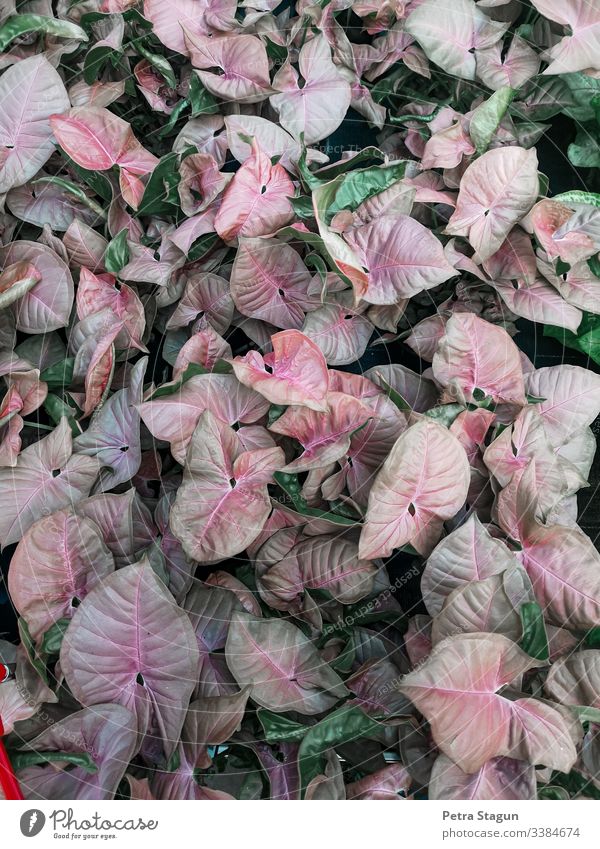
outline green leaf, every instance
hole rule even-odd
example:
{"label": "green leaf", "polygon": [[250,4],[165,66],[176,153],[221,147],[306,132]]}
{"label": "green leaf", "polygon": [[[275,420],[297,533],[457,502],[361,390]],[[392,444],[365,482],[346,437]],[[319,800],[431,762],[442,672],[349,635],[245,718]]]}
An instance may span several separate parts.
{"label": "green leaf", "polygon": [[564,788],[554,785],[547,785],[547,786],[540,788],[537,795],[538,799],[543,800],[561,801],[570,799],[568,791]]}
{"label": "green leaf", "polygon": [[74,365],[75,359],[71,356],[56,363],[42,371],[40,375],[40,380],[46,382],[49,390],[60,389],[70,385],[73,379]]}
{"label": "green leaf", "polygon": [[549,652],[548,639],[541,606],[535,602],[525,602],[520,609],[520,614],[522,626],[522,636],[519,645],[528,655],[539,660],[548,660],[549,656]]}
{"label": "green leaf", "polygon": [[309,782],[323,772],[325,766],[324,755],[327,750],[346,743],[352,742],[381,730],[382,725],[369,717],[359,708],[355,706],[343,706],[326,717],[315,725],[309,728],[300,745],[298,756],[302,789],[303,796]]}
{"label": "green leaf", "polygon": [[11,761],[12,765],[15,770],[20,770],[30,766],[51,763],[68,763],[74,766],[82,768],[88,773],[95,774],[99,769],[88,752],[52,752],[19,751],[11,753]]}
{"label": "green leaf", "polygon": [[568,156],[569,160],[575,167],[590,168],[600,167],[600,147],[597,140],[598,136],[598,127],[595,123],[578,127],[575,141],[568,146]]}
{"label": "green leaf", "polygon": [[179,154],[174,151],[161,158],[149,178],[138,210],[138,215],[176,215],[179,211],[179,195],[177,190],[180,180],[180,176],[178,168],[179,162]]}
{"label": "green leaf", "polygon": [[283,714],[276,713],[264,708],[259,708],[257,715],[264,731],[265,739],[266,743],[293,742],[301,740],[306,734],[310,727],[296,722],[290,719]]}
{"label": "green leaf", "polygon": [[600,627],[596,627],[587,632],[584,640],[585,646],[589,648],[596,649],[600,648]]}
{"label": "green leaf", "polygon": [[553,196],[552,200],[566,204],[585,204],[600,207],[600,194],[593,193],[579,190],[572,190]]}
{"label": "green leaf", "polygon": [[407,412],[412,412],[412,409],[406,400],[379,374],[377,376],[379,381],[383,384],[386,394],[399,410]]}
{"label": "green leaf", "polygon": [[107,271],[112,274],[117,275],[120,270],[129,262],[130,254],[127,242],[128,231],[127,228],[123,228],[116,237],[109,242],[104,255],[104,264]]}
{"label": "green leaf", "polygon": [[309,220],[314,218],[314,211],[312,203],[312,197],[307,195],[302,195],[297,197],[289,198],[290,203],[294,210],[296,217],[302,220]]}
{"label": "green leaf", "polygon": [[354,210],[363,202],[385,190],[404,177],[408,163],[404,160],[388,166],[376,166],[350,172],[342,177],[333,202],[328,208],[327,213],[329,220],[338,212],[345,209]]}
{"label": "green leaf", "polygon": [[85,205],[98,215],[99,218],[106,219],[107,215],[104,209],[88,196],[83,189],[70,181],[56,176],[50,176],[48,177],[40,177],[33,181],[33,185],[43,184],[47,183],[57,185],[75,197],[81,203]]}
{"label": "green leaf", "polygon": [[309,507],[306,502],[301,493],[301,488],[297,476],[291,474],[280,472],[275,472],[273,476],[276,482],[292,502],[293,509],[300,514],[307,517],[325,519],[339,525],[346,526],[355,526],[357,522],[329,511]]}
{"label": "green leaf", "polygon": [[587,260],[588,266],[593,275],[600,279],[600,254],[597,254]]}
{"label": "green leaf", "polygon": [[464,412],[466,408],[458,403],[451,403],[453,404],[448,404],[437,406],[427,411],[424,415],[441,424],[449,428],[451,425],[461,412]]}
{"label": "green leaf", "polygon": [[600,364],[600,315],[584,313],[577,334],[563,328],[548,325],[544,326],[544,335],[556,339],[564,346],[575,349],[588,356],[595,362]]}
{"label": "green leaf", "polygon": [[282,64],[285,62],[288,57],[288,51],[286,47],[278,44],[273,41],[267,36],[263,36],[264,38],[267,54],[275,63]]}
{"label": "green leaf", "polygon": [[88,50],[84,59],[83,70],[83,79],[89,86],[98,80],[102,72],[104,66],[110,61],[113,65],[120,60],[121,52],[107,45],[95,45]]}
{"label": "green leaf", "polygon": [[25,619],[21,617],[18,620],[18,630],[21,641],[28,655],[30,661],[36,672],[46,685],[49,685],[48,672],[46,662],[46,657],[41,655],[37,650]]}
{"label": "green leaf", "polygon": [[61,149],[62,155],[71,169],[98,195],[107,203],[111,203],[113,196],[113,191],[111,183],[105,173],[89,171],[80,167]]}
{"label": "green leaf", "polygon": [[48,655],[58,655],[59,653],[66,630],[71,620],[68,618],[62,618],[53,624],[49,630],[45,632],[42,641],[42,652]]}
{"label": "green leaf", "polygon": [[135,46],[136,51],[145,58],[161,75],[169,87],[173,89],[177,88],[177,79],[172,67],[166,58],[160,54],[154,53],[147,49],[140,40],[137,40]]}
{"label": "green leaf", "polygon": [[195,72],[191,74],[189,87],[188,98],[191,105],[191,111],[192,117],[196,117],[200,115],[213,114],[220,111],[216,100],[213,96],[204,86]]}
{"label": "green leaf", "polygon": [[487,150],[492,139],[509,106],[517,93],[515,89],[506,86],[499,89],[473,111],[469,127],[469,133],[479,155],[483,154]]}
{"label": "green leaf", "polygon": [[78,423],[77,418],[81,411],[77,410],[62,398],[53,393],[49,393],[44,402],[44,408],[54,423],[58,424],[63,417],[67,417],[73,436],[77,436],[82,433],[82,429]]}
{"label": "green leaf", "polygon": [[0,52],[4,52],[10,43],[16,38],[31,32],[37,32],[62,38],[88,42],[88,36],[80,26],[65,20],[34,14],[23,14],[10,16],[0,28]]}
{"label": "green leaf", "polygon": [[382,151],[375,147],[371,146],[363,149],[354,156],[327,167],[318,172],[313,172],[309,169],[306,158],[307,156],[307,150],[304,146],[298,162],[298,168],[303,182],[308,189],[314,189],[324,183],[329,182],[353,169],[358,165],[367,161],[373,162],[381,162],[385,160],[385,156]]}
{"label": "green leaf", "polygon": [[268,413],[268,418],[267,427],[271,428],[271,425],[281,417],[287,408],[286,406],[282,405],[271,404]]}
{"label": "green leaf", "polygon": [[219,241],[221,241],[217,233],[209,233],[201,236],[193,242],[187,255],[188,262],[196,262],[201,260],[209,254],[210,254]]}
{"label": "green leaf", "polygon": [[210,370],[197,363],[190,363],[186,368],[182,375],[175,381],[158,387],[149,400],[155,400],[158,398],[171,395],[178,391],[185,382],[191,378],[198,375],[213,374],[229,374],[233,371],[231,364],[222,359],[218,359]]}
{"label": "green leaf", "polygon": [[571,103],[563,105],[562,111],[578,123],[595,120],[596,114],[594,102],[595,98],[600,92],[600,80],[581,72],[561,75],[561,80],[567,87],[571,97]]}
{"label": "green leaf", "polygon": [[158,138],[162,139],[174,132],[175,126],[182,116],[184,112],[190,105],[189,98],[183,98],[175,106],[172,111],[167,122],[162,127],[158,134]]}

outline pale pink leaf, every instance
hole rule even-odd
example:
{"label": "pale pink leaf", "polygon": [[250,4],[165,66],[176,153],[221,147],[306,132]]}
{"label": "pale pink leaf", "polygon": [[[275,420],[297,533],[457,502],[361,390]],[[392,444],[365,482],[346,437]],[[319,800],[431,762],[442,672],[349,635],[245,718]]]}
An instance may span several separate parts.
{"label": "pale pink leaf", "polygon": [[280,619],[258,619],[246,613],[234,613],[226,645],[227,664],[241,687],[251,686],[251,698],[258,704],[271,710],[282,711],[292,710],[305,715],[318,714],[334,706],[339,699],[344,697],[348,692],[341,679],[333,669],[321,659],[314,645],[297,627]]}
{"label": "pale pink leaf", "polygon": [[472,402],[477,389],[497,402],[520,404],[526,403],[523,373],[518,348],[504,329],[485,321],[472,313],[455,313],[447,321],[445,331],[433,359],[433,373],[436,380],[451,398],[461,403]]}
{"label": "pale pink leaf", "polygon": [[293,197],[295,192],[293,184],[285,169],[280,164],[272,165],[270,158],[253,141],[253,153],[241,166],[226,189],[215,220],[215,230],[224,241],[230,241],[239,236],[253,237],[271,234],[289,222],[294,215],[289,199]]}
{"label": "pale pink leaf", "polygon": [[300,88],[297,73],[288,62],[280,68],[273,80],[273,86],[279,93],[271,96],[270,103],[278,112],[281,125],[298,141],[304,133],[304,143],[309,145],[319,141],[334,132],[342,123],[351,101],[351,85],[332,60],[330,48],[324,36],[319,35],[306,42],[300,51],[298,67],[305,84]]}
{"label": "pale pink leaf", "polygon": [[289,245],[273,240],[254,238],[240,239],[231,275],[231,294],[236,307],[244,315],[264,320],[279,328],[288,329],[301,329],[304,319],[304,311],[314,305],[307,294],[312,277],[298,253]]}
{"label": "pale pink leaf", "polygon": [[466,522],[442,540],[433,551],[429,557],[421,579],[421,590],[428,612],[432,615],[438,614],[441,610],[445,600],[451,592],[473,581],[480,581],[509,569],[514,568],[517,562],[504,543],[492,537],[476,516],[472,514]]}
{"label": "pale pink leaf", "polygon": [[114,569],[113,557],[103,541],[98,528],[91,520],[78,516],[71,509],[62,509],[34,523],[21,540],[13,556],[9,572],[9,589],[13,603],[20,615],[24,617],[34,640],[39,640],[57,619],[72,617],[78,603],[82,601],[91,589],[109,575]]}
{"label": "pale pink leaf", "polygon": [[532,207],[539,193],[536,149],[526,150],[520,147],[502,147],[488,151],[469,165],[461,182],[456,208],[449,221],[446,232],[451,235],[467,237],[480,261],[485,261],[498,250],[514,226]]}
{"label": "pale pink leaf", "polygon": [[100,467],[97,459],[79,455],[71,455],[72,449],[71,431],[67,419],[63,418],[58,426],[46,437],[30,445],[21,452],[14,468],[0,468],[0,542],[3,547],[13,542],[17,542],[34,522],[43,516],[81,500],[88,494],[96,479]]}
{"label": "pale pink leaf", "polygon": [[410,427],[397,440],[376,479],[369,496],[368,508],[360,540],[360,556],[365,559],[390,555],[394,549],[410,544],[421,554],[429,554],[440,536],[444,520],[453,517],[464,504],[469,486],[470,474],[466,453],[456,438],[445,428],[429,419],[423,419]]}
{"label": "pale pink leaf", "polygon": [[273,352],[264,356],[255,351],[251,351],[243,357],[236,357],[232,363],[237,378],[245,385],[257,391],[273,404],[290,405],[303,405],[317,411],[328,411],[327,396],[329,378],[326,361],[319,347],[306,336],[296,330],[286,330],[272,336]]}
{"label": "pale pink leaf", "polygon": [[591,371],[578,366],[559,365],[538,369],[527,376],[526,388],[529,395],[543,399],[536,407],[544,419],[546,431],[552,444],[556,446],[562,445],[578,432],[592,423],[600,412],[600,377]]}
{"label": "pale pink leaf", "polygon": [[474,773],[465,773],[446,755],[440,754],[437,758],[432,771],[429,786],[428,798],[433,800],[498,801],[533,800],[537,799],[537,786],[534,766],[521,761],[505,757],[492,758]]}
{"label": "pale pink leaf", "polygon": [[145,734],[156,728],[168,758],[177,744],[191,695],[196,685],[198,670],[198,651],[194,631],[186,612],[181,609],[149,565],[140,563],[124,567],[105,579],[90,592],[76,611],[62,643],[60,661],[66,680],[75,697],[86,707],[110,701],[124,706],[136,714],[139,733]]}
{"label": "pale pink leaf", "polygon": [[592,69],[598,69],[598,52],[600,48],[600,11],[595,3],[588,0],[572,0],[568,4],[560,0],[533,0],[533,5],[542,15],[569,29],[569,33],[547,52],[552,61],[544,73],[549,74],[563,74]]}
{"label": "pale pink leaf", "polygon": [[456,272],[446,259],[441,242],[423,225],[406,215],[385,215],[346,233],[346,238],[368,272],[368,282],[366,290],[362,296],[365,301],[375,304],[392,304],[438,285],[455,276]]}
{"label": "pale pink leaf", "polygon": [[[220,99],[250,104],[265,100],[272,92],[269,75],[269,61],[265,45],[256,35],[239,34],[217,37],[196,35],[184,30],[186,43],[193,67],[201,70],[195,72],[207,90]],[[207,70],[217,68],[217,72]]]}
{"label": "pale pink leaf", "polygon": [[69,320],[73,300],[74,288],[71,274],[66,264],[53,250],[38,242],[16,241],[0,249],[0,262],[8,267],[17,262],[26,262],[32,265],[41,278],[32,289],[15,302],[15,309],[17,329],[27,333],[46,333],[66,326]]}
{"label": "pale pink leaf", "polygon": [[54,151],[54,143],[49,121],[51,115],[69,110],[69,99],[61,77],[42,53],[19,61],[6,70],[0,80],[0,100],[2,107],[0,124],[0,194],[14,187],[27,183],[44,165]]}
{"label": "pale pink leaf", "polygon": [[437,645],[425,663],[403,678],[400,688],[429,720],[434,739],[443,753],[465,772],[475,772],[494,756],[509,756],[568,772],[578,757],[572,736],[573,724],[557,708],[530,698],[511,701],[498,694],[499,690],[542,662],[529,657],[512,641],[500,634],[468,634],[448,638]]}
{"label": "pale pink leaf", "polygon": [[281,448],[269,448],[244,451],[235,431],[208,411],[203,413],[194,432],[187,454],[183,480],[170,516],[171,528],[182,544],[189,557],[200,562],[214,562],[240,553],[258,536],[271,510],[267,487],[275,471],[284,465],[285,459]]}

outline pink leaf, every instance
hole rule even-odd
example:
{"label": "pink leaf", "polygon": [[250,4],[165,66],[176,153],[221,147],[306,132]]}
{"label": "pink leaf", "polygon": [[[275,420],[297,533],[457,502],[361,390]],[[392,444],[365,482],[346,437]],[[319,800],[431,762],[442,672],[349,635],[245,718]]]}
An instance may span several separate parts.
{"label": "pink leaf", "polygon": [[351,100],[351,88],[349,83],[332,60],[330,48],[324,36],[318,35],[303,45],[299,57],[299,69],[304,81],[303,87],[299,86],[297,73],[288,62],[280,68],[273,80],[273,87],[281,93],[270,96],[270,102],[277,111],[281,125],[298,141],[304,133],[304,143],[308,145],[313,144],[328,136],[336,130],[343,121]]}
{"label": "pink leaf", "polygon": [[0,193],[4,193],[15,186],[20,186],[28,182],[49,159],[55,149],[49,119],[52,114],[63,112],[69,108],[69,99],[60,76],[44,55],[40,54],[21,60],[5,71],[0,80],[0,101],[3,105],[0,120]]}
{"label": "pink leaf", "polygon": [[[193,67],[206,70],[195,71],[205,88],[219,98],[244,103],[256,103],[266,99],[272,91],[269,76],[269,62],[265,46],[259,38],[253,35],[239,34],[217,38],[200,35],[194,35],[184,30],[186,43]],[[205,69],[219,68],[219,74]]]}
{"label": "pink leaf", "polygon": [[311,275],[298,253],[289,245],[273,240],[255,238],[240,240],[231,275],[231,294],[238,310],[244,315],[264,320],[283,329],[301,329],[304,319],[304,310],[313,306],[312,302],[307,293],[311,280]]}
{"label": "pink leaf", "polygon": [[236,0],[172,0],[167,7],[162,0],[144,0],[144,17],[152,23],[154,33],[166,47],[187,56],[188,51],[184,36],[184,26],[189,34],[208,35],[214,30],[225,30],[235,25]]}
{"label": "pink leaf", "polygon": [[248,387],[253,388],[273,404],[290,405],[303,405],[317,411],[327,411],[328,372],[326,362],[318,346],[303,334],[296,330],[287,330],[275,334],[272,338],[273,352],[262,357],[257,351],[251,351],[243,357],[236,357],[233,361],[233,367],[238,380]]}
{"label": "pink leaf", "polygon": [[476,772],[468,774],[461,769],[447,755],[439,755],[433,767],[430,780],[428,798],[434,800],[461,800],[470,801],[474,800],[491,801],[537,800],[537,789],[535,767],[522,761],[504,757],[493,758],[488,761]]}
{"label": "pink leaf", "polygon": [[69,320],[73,299],[73,282],[70,271],[63,261],[54,251],[42,244],[28,241],[16,241],[0,249],[0,262],[7,266],[20,262],[26,262],[32,265],[41,278],[33,288],[16,301],[15,305],[17,329],[29,333],[46,333],[66,326]]}
{"label": "pink leaf", "polygon": [[401,691],[408,696],[430,722],[433,736],[439,748],[465,772],[475,772],[494,756],[509,756],[568,772],[575,762],[577,755],[572,735],[574,721],[549,704],[526,698],[510,701],[497,693],[500,689],[540,663],[527,655],[512,641],[499,634],[469,634],[448,638],[434,648],[428,660],[418,669],[405,676],[400,685]]}
{"label": "pink leaf", "polygon": [[142,419],[150,431],[156,438],[170,442],[173,455],[179,462],[184,463],[186,450],[195,428],[202,413],[208,410],[228,425],[243,424],[251,424],[258,421],[268,411],[268,402],[258,393],[240,384],[234,375],[221,375],[213,373],[195,376],[184,382],[180,389],[173,393],[140,404],[139,411]]}
{"label": "pink leaf", "polygon": [[371,490],[366,518],[360,541],[360,557],[367,558],[388,556],[395,549],[410,543],[420,554],[428,554],[439,538],[444,520],[453,517],[463,505],[468,491],[470,475],[467,457],[459,441],[442,426],[428,419],[423,419],[404,432],[397,440],[376,479]]}
{"label": "pink leaf", "polygon": [[178,741],[191,694],[196,684],[198,665],[198,651],[193,628],[185,611],[178,607],[171,595],[148,564],[140,563],[124,567],[113,574],[92,590],[77,609],[63,640],[60,656],[61,667],[72,693],[86,707],[109,701],[125,706],[136,715],[138,730],[145,735],[156,727],[167,757],[171,755]]}
{"label": "pink leaf", "polygon": [[374,328],[370,321],[364,316],[343,304],[333,302],[308,313],[305,318],[302,332],[317,344],[326,358],[328,365],[335,366],[347,365],[360,359],[364,353],[371,338]]}
{"label": "pink leaf", "polygon": [[240,687],[251,686],[251,698],[258,704],[271,710],[282,711],[293,710],[305,715],[318,714],[332,707],[348,692],[339,676],[322,660],[313,644],[297,627],[280,619],[258,619],[246,613],[236,613],[233,617],[226,645],[227,662]]}
{"label": "pink leaf", "polygon": [[476,389],[497,402],[520,404],[526,403],[522,367],[518,348],[504,329],[485,321],[472,313],[454,313],[447,322],[445,335],[441,339],[433,359],[433,371],[436,381],[443,386],[450,397],[462,403],[473,402]]}
{"label": "pink leaf", "polygon": [[371,409],[359,400],[349,395],[331,391],[327,396],[329,411],[325,413],[315,411],[306,407],[291,406],[270,427],[270,431],[295,438],[303,446],[304,452],[299,458],[287,464],[282,471],[294,473],[322,467],[339,459],[349,450],[352,434],[364,425],[372,415]]}
{"label": "pink leaf", "polygon": [[539,54],[528,45],[526,41],[515,34],[506,55],[503,55],[502,43],[497,42],[491,47],[477,51],[476,58],[477,75],[487,87],[497,90],[507,86],[516,89],[520,88],[539,72],[540,61]]}
{"label": "pink leaf", "polygon": [[99,472],[99,462],[94,458],[75,455],[71,456],[72,448],[71,432],[67,419],[63,418],[58,426],[46,437],[30,445],[21,452],[14,468],[0,468],[0,542],[2,546],[18,541],[29,527],[39,518],[78,501],[88,494]]}
{"label": "pink leaf", "polygon": [[270,448],[243,451],[238,434],[208,411],[201,416],[188,449],[183,481],[171,512],[171,528],[182,544],[189,557],[200,562],[214,562],[240,553],[258,536],[271,510],[267,487],[274,471],[282,467],[285,461],[282,449]]}
{"label": "pink leaf", "polygon": [[90,753],[96,766],[96,771],[91,773],[82,766],[57,769],[58,764],[28,767],[19,772],[19,779],[26,792],[26,799],[55,800],[66,799],[88,801],[113,800],[128,763],[136,754],[139,744],[135,718],[131,712],[117,704],[98,704],[91,708],[77,711],[51,724],[29,742],[38,751],[78,753]]}
{"label": "pink leaf", "polygon": [[504,543],[492,537],[476,516],[472,515],[466,522],[442,540],[429,556],[421,580],[421,592],[428,611],[433,617],[440,612],[445,600],[453,590],[467,585],[473,581],[480,581],[516,566],[517,562]]}
{"label": "pink leaf", "polygon": [[39,640],[43,635],[58,619],[66,617],[71,618],[76,608],[75,604],[83,600],[90,590],[114,570],[114,563],[112,555],[103,542],[98,527],[88,519],[77,515],[69,509],[62,509],[34,523],[21,540],[12,559],[9,574],[9,589],[12,601],[20,615],[24,617],[34,640]]}
{"label": "pink leaf", "polygon": [[488,151],[469,165],[461,182],[456,209],[450,219],[446,230],[448,234],[468,238],[480,261],[485,261],[498,250],[514,226],[532,207],[538,195],[539,190],[536,149],[525,150],[519,147],[502,147]]}
{"label": "pink leaf", "polygon": [[144,149],[134,136],[130,124],[104,108],[87,106],[74,108],[65,116],[53,115],[50,121],[56,139],[68,155],[82,168],[101,171],[110,169],[113,165],[119,165],[133,175],[143,175],[152,171],[158,162],[155,156]]}
{"label": "pink leaf", "polygon": [[368,272],[368,283],[366,291],[362,296],[365,301],[375,304],[392,304],[443,283],[457,273],[445,257],[442,245],[432,232],[417,221],[405,215],[385,215],[346,233],[346,238]]}
{"label": "pink leaf", "polygon": [[270,234],[288,223],[293,216],[293,212],[289,198],[294,197],[294,186],[286,171],[280,164],[272,165],[270,159],[261,151],[256,142],[253,142],[253,154],[242,165],[227,188],[215,220],[215,230],[224,241],[230,241],[239,236],[252,237]]}
{"label": "pink leaf", "polygon": [[435,0],[423,0],[408,17],[405,24],[405,30],[417,40],[429,58],[449,74],[469,80],[475,80],[476,62],[472,49],[488,47],[500,39],[507,26],[499,22],[491,21],[473,0],[452,0],[452,4],[441,5]]}
{"label": "pink leaf", "polygon": [[527,391],[529,395],[544,399],[536,406],[544,419],[546,431],[552,444],[558,446],[565,443],[579,431],[591,424],[600,412],[600,376],[579,366],[561,365],[538,369],[527,376]]}
{"label": "pink leaf", "polygon": [[206,317],[217,333],[224,334],[228,329],[233,318],[234,304],[231,296],[229,282],[216,274],[191,272],[187,275],[185,291],[174,312],[167,323],[167,330],[186,326],[200,315]]}
{"label": "pink leaf", "polygon": [[568,3],[564,3],[559,0],[533,0],[533,4],[540,13],[551,20],[570,29],[570,33],[548,51],[548,56],[553,60],[544,72],[546,74],[562,74],[591,69],[598,69],[598,52],[600,48],[600,12],[596,4],[583,0],[572,0]]}

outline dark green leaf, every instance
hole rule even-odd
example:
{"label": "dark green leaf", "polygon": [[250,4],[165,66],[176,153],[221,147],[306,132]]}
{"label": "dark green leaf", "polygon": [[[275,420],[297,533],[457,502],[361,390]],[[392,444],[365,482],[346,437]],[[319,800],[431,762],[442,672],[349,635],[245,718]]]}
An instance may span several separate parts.
{"label": "dark green leaf", "polygon": [[309,507],[301,494],[301,488],[297,476],[281,472],[275,472],[274,477],[275,481],[289,498],[291,500],[294,510],[304,516],[315,518],[325,519],[339,525],[348,526],[352,526],[356,525],[356,521],[337,515],[332,512]]}
{"label": "dark green leaf", "polygon": [[138,215],[175,215],[179,210],[179,195],[177,189],[180,179],[178,167],[179,161],[179,154],[173,151],[162,158],[151,174],[145,189],[138,211]]}
{"label": "dark green leaf", "polygon": [[73,357],[69,357],[54,364],[41,372],[40,376],[40,380],[46,382],[49,390],[60,389],[70,385],[73,379],[74,363],[75,361]]}
{"label": "dark green leaf", "polygon": [[9,44],[16,38],[31,32],[37,32],[62,38],[88,42],[88,36],[80,26],[65,20],[34,14],[23,14],[10,16],[0,28],[0,52],[4,52]]}
{"label": "dark green leaf", "polygon": [[408,161],[402,161],[389,166],[379,166],[353,171],[343,177],[335,194],[335,199],[328,209],[327,214],[329,220],[338,212],[345,209],[354,210],[363,202],[385,190],[404,177],[408,163]]}
{"label": "dark green leaf", "polygon": [[42,652],[48,655],[59,655],[65,632],[71,620],[67,618],[62,618],[53,624],[49,630],[45,632],[42,641]]}
{"label": "dark green leaf", "polygon": [[45,752],[25,751],[11,752],[11,759],[12,765],[15,770],[20,770],[30,766],[51,763],[63,763],[65,762],[84,769],[88,773],[93,774],[97,772],[98,768],[90,755],[85,752],[78,753],[72,752]]}
{"label": "dark green leaf", "polygon": [[275,713],[267,709],[260,708],[257,713],[258,718],[263,728],[266,743],[293,742],[301,740],[306,734],[310,726],[300,724],[290,719],[283,714]]}
{"label": "dark green leaf", "polygon": [[177,79],[172,67],[166,58],[159,54],[152,52],[145,47],[139,39],[136,43],[135,48],[161,75],[169,87],[173,89],[177,88]]}
{"label": "dark green leaf", "polygon": [[213,114],[219,111],[217,102],[211,93],[205,88],[197,75],[192,73],[189,86],[188,98],[191,105],[191,112],[193,118],[204,114]]}
{"label": "dark green leaf", "polygon": [[84,59],[83,72],[84,81],[89,85],[91,85],[98,80],[102,72],[104,66],[110,61],[114,60],[118,61],[121,54],[109,45],[99,45],[95,45],[88,50]]}
{"label": "dark green leaf", "polygon": [[123,228],[116,237],[109,242],[104,255],[104,264],[106,269],[109,273],[117,275],[120,270],[129,262],[130,254],[127,242],[128,232],[127,228]]}
{"label": "dark green leaf", "polygon": [[326,717],[308,730],[301,743],[298,755],[298,759],[303,793],[311,780],[324,771],[325,764],[324,755],[327,750],[336,746],[355,741],[363,737],[371,735],[381,730],[381,724],[367,716],[360,708],[353,706],[343,706]]}
{"label": "dark green leaf", "polygon": [[527,602],[521,605],[520,612],[522,627],[522,636],[520,642],[520,647],[530,656],[539,660],[548,660],[549,656],[549,652],[548,639],[543,616],[543,612],[539,604],[535,602]]}

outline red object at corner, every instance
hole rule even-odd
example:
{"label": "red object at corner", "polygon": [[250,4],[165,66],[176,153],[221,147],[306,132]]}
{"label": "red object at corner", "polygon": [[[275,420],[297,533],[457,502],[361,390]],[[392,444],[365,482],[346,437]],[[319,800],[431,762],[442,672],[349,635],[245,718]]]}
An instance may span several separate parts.
{"label": "red object at corner", "polygon": [[[24,798],[19,784],[14,772],[4,745],[2,741],[4,734],[4,727],[0,716],[0,784],[6,800],[23,800]],[[10,670],[4,665],[0,663],[0,683],[6,680],[10,674]]]}

